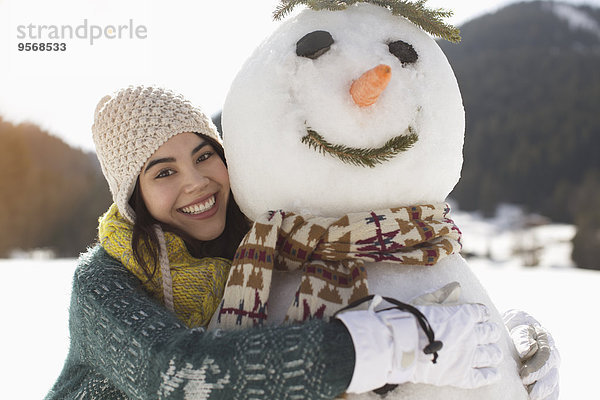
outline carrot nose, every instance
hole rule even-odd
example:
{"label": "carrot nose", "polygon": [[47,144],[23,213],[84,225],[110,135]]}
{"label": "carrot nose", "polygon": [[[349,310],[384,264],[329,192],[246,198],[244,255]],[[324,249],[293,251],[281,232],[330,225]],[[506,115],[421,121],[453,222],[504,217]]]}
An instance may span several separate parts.
{"label": "carrot nose", "polygon": [[387,86],[391,78],[391,69],[389,65],[381,64],[364,73],[356,80],[351,84],[350,93],[355,103],[361,107],[366,107],[375,103]]}

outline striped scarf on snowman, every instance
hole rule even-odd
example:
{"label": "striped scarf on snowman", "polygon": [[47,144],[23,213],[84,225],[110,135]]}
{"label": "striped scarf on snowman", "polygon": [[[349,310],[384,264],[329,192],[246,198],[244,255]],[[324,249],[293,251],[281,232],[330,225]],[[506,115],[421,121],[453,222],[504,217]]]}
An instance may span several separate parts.
{"label": "striped scarf on snowman", "polygon": [[384,262],[411,265],[431,266],[443,258],[460,251],[461,233],[452,220],[448,218],[449,206],[445,203],[396,208],[348,214],[340,218],[306,217],[292,213],[270,212],[257,219],[237,250],[229,275],[223,299],[211,322],[211,326],[229,329],[264,325],[268,317],[268,303],[273,269],[302,271],[301,283],[287,312],[286,321],[302,321],[314,318],[328,318],[337,310],[369,294],[364,262]]}

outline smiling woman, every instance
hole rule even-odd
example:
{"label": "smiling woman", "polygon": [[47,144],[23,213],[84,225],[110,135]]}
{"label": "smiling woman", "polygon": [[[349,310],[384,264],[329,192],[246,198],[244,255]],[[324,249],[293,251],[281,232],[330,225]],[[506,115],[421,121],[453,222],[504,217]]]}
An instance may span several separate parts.
{"label": "smiling woman", "polygon": [[[253,332],[248,331],[215,335],[195,329],[206,325],[221,300],[233,253],[249,226],[230,192],[227,170],[220,139],[212,123],[203,113],[181,97],[167,90],[149,87],[129,87],[102,99],[97,108],[92,129],[98,157],[115,202],[99,222],[99,244],[82,257],[75,275],[70,312],[71,346],[68,358],[60,377],[48,395],[48,399],[90,397],[106,399],[187,398],[191,392],[200,391],[202,398],[231,398],[238,390],[263,391],[267,398],[281,398],[278,393],[304,393],[306,397],[333,397],[347,387],[354,363],[353,348],[347,330],[341,325],[317,321],[302,327],[289,327]],[[256,364],[291,376],[275,382],[248,378],[247,371],[250,367],[255,375],[262,373]],[[333,341],[337,349],[326,354],[321,348]],[[312,373],[303,368],[305,362],[317,368]]]}
{"label": "smiling woman", "polygon": [[[102,99],[97,108],[92,130],[99,160],[109,184],[115,203],[102,219],[99,228],[99,239],[105,250],[139,278],[147,290],[161,301],[189,326],[204,325],[214,310],[228,273],[229,263],[242,236],[249,226],[230,194],[229,181],[220,139],[209,119],[199,110],[179,96],[163,89],[137,87],[125,89]],[[194,283],[192,292],[181,290],[181,282]],[[212,257],[209,262],[197,261],[208,256]]]}

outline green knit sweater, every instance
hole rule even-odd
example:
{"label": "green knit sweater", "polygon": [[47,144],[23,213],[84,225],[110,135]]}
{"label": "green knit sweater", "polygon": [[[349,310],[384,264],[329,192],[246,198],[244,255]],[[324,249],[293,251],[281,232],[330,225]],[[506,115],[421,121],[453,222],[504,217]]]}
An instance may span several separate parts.
{"label": "green knit sweater", "polygon": [[99,245],[81,256],[74,278],[70,312],[70,350],[62,372],[46,399],[322,399],[331,399],[345,390],[351,379],[354,363],[354,352],[350,336],[341,323],[315,320],[300,325],[262,328],[227,332],[221,331],[207,332],[202,329],[188,329],[169,311],[150,297],[142,288],[140,281],[119,262],[109,256]]}

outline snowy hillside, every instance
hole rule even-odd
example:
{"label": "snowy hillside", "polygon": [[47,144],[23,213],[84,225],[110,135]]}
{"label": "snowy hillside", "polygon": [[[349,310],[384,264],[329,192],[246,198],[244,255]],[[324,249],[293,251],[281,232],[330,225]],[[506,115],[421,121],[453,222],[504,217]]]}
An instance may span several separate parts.
{"label": "snowy hillside", "polygon": [[[463,233],[463,255],[474,265],[480,263],[487,264],[492,263],[495,267],[507,266],[522,267],[520,266],[558,268],[575,267],[570,257],[572,250],[572,240],[576,232],[575,226],[567,224],[550,224],[548,219],[539,215],[524,215],[523,211],[517,206],[502,204],[497,209],[496,214],[493,218],[485,219],[477,212],[452,211],[451,216]],[[453,210],[457,210],[456,206],[451,204]]]}
{"label": "snowy hillside", "polygon": [[[592,343],[588,344],[587,338],[600,330],[600,321],[596,315],[594,294],[600,286],[600,273],[572,268],[568,259],[570,243],[566,239],[573,234],[572,227],[559,225],[540,226],[515,232],[511,231],[510,216],[517,212],[512,208],[505,208],[501,218],[485,221],[474,214],[456,212],[453,216],[465,234],[465,250],[474,255],[469,261],[500,310],[519,308],[530,312],[549,328],[560,348],[563,360],[561,371],[561,399],[576,399],[587,398],[597,390],[595,364],[600,355],[600,350]],[[59,374],[68,349],[68,336],[67,317],[71,280],[76,260],[0,260],[0,270],[4,279],[4,286],[0,296],[3,312],[0,384],[0,399],[41,399]],[[537,251],[540,267],[521,268],[519,256],[511,256],[516,244],[525,242],[533,237],[538,244],[553,242],[552,246]],[[488,254],[497,261],[493,262],[481,256]]]}

